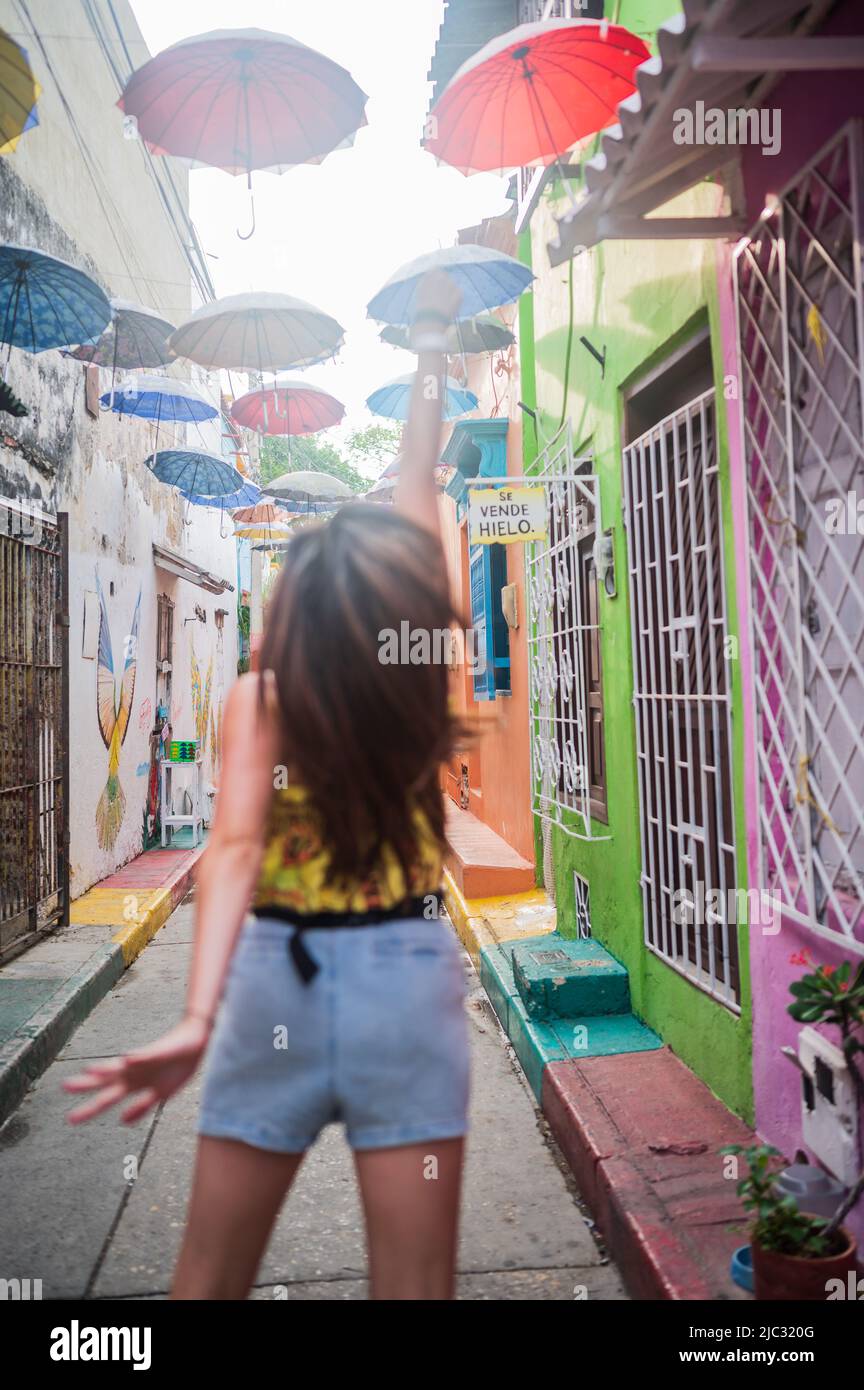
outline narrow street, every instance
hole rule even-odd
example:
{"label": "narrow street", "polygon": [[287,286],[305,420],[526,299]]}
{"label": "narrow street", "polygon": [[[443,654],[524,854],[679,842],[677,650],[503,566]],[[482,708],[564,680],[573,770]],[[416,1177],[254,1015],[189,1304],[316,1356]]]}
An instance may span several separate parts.
{"label": "narrow street", "polygon": [[[137,1128],[123,1128],[113,1112],[77,1131],[64,1122],[70,1103],[60,1083],[88,1061],[143,1045],[172,1024],[180,1014],[193,928],[193,909],[190,895],[83,1024],[0,1131],[0,1169],[5,1191],[16,1196],[0,1208],[0,1242],[6,1269],[43,1282],[44,1299],[164,1299],[181,1238],[192,1164],[199,1085],[195,1083]],[[470,981],[469,1010],[473,1023],[474,1096],[463,1208],[458,1297],[465,1300],[525,1300],[624,1299],[617,1271],[606,1261],[581,1213],[571,1179],[566,1178],[543,1121],[466,955]],[[252,1297],[303,1300],[360,1300],[366,1297],[364,1237],[350,1154],[339,1132],[331,1128],[313,1150],[280,1217]]]}

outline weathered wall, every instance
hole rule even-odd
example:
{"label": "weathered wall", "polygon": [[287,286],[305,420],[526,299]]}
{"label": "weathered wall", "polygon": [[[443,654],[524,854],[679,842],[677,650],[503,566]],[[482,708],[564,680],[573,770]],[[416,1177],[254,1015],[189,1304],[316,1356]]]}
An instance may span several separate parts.
{"label": "weathered wall", "polygon": [[[746,1117],[751,1113],[750,1006],[746,930],[739,928],[743,1008],[739,1018],[645,949],[643,942],[639,806],[632,699],[633,681],[626,541],[622,524],[622,389],[674,349],[705,318],[716,341],[715,247],[708,241],[605,243],[573,261],[573,315],[571,365],[565,398],[564,368],[568,335],[568,266],[550,270],[545,244],[553,237],[552,206],[544,201],[531,219],[533,266],[538,277],[532,297],[536,400],[545,437],[554,433],[565,413],[571,416],[575,449],[593,453],[600,482],[602,526],[613,528],[618,597],[600,595],[609,825],[594,828],[611,839],[589,843],[555,832],[554,852],[559,928],[566,935],[576,934],[573,870],[589,880],[594,933],[629,970],[634,1008],[729,1106]],[[730,662],[739,887],[746,887],[741,771],[741,689],[738,662]],[[718,427],[730,634],[736,635],[734,569],[725,428],[722,419]],[[715,214],[722,194],[714,184],[704,184],[667,205],[667,215]],[[621,5],[620,22],[647,36],[671,12],[669,3]],[[606,355],[606,377],[578,340],[583,334]],[[715,368],[718,398],[722,398],[722,358],[716,349]]]}
{"label": "weathered wall", "polygon": [[[236,668],[236,594],[215,595],[154,568],[152,542],[170,547],[237,586],[234,540],[221,536],[218,516],[197,508],[185,520],[176,494],[155,480],[142,463],[157,445],[156,428],[102,411],[95,420],[85,409],[85,368],[54,350],[34,357],[12,350],[8,381],[32,411],[22,421],[0,416],[0,494],[37,500],[47,511],[69,511],[70,670],[71,889],[74,897],[141,850],[156,694],[156,594],[162,591],[175,599],[173,698],[174,735],[202,736],[207,705],[204,781],[214,774],[211,749],[218,741],[221,705]],[[109,294],[147,304],[176,324],[191,308],[191,271],[181,244],[183,234],[169,222],[141,146],[123,138],[116,83],[80,7],[30,0],[29,10],[46,46],[53,76],[32,35],[22,35],[19,13],[9,0],[0,0],[0,23],[23,41],[42,85],[38,126],[22,138],[14,155],[0,160],[0,234],[4,240],[34,246],[69,260],[92,274]],[[126,736],[119,754],[119,794],[99,805],[108,780],[108,753],[98,724],[96,698],[97,660],[82,657],[85,595],[101,588],[106,604],[119,697],[126,643],[139,594],[141,604],[134,697]],[[125,0],[115,5],[136,63],[148,56]],[[191,426],[188,445],[221,453],[220,430]],[[186,431],[163,426],[157,435],[160,449],[184,440]],[[199,374],[196,384],[218,401],[218,381]],[[170,162],[182,201],[187,193],[186,171]],[[70,105],[86,157],[61,100],[61,89]],[[228,609],[221,637],[216,631],[215,610]],[[100,391],[110,388],[110,373],[101,372]],[[196,603],[206,612],[206,623],[193,616]],[[200,696],[195,719],[196,668]]]}

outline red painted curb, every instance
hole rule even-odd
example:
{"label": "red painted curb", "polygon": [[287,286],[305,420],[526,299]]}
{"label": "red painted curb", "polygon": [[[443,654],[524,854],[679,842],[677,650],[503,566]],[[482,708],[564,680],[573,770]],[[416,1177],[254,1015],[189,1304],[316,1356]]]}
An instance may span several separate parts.
{"label": "red painted curb", "polygon": [[733,1182],[724,1176],[719,1150],[723,1144],[752,1141],[753,1135],[667,1047],[658,1051],[550,1063],[543,1072],[542,1109],[632,1297],[647,1300],[726,1300],[744,1296],[730,1280],[729,1263],[733,1249],[746,1242],[743,1217]]}

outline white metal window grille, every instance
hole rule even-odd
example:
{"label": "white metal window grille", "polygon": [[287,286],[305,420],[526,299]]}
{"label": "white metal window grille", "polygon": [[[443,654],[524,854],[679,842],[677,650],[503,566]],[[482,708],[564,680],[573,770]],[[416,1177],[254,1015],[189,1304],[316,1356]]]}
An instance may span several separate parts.
{"label": "white metal window grille", "polygon": [[599,623],[591,621],[590,597],[586,583],[588,572],[579,551],[579,542],[592,532],[601,533],[597,476],[583,469],[590,467],[591,459],[574,460],[569,419],[536,459],[536,472],[523,482],[546,489],[547,539],[525,545],[525,569],[531,717],[531,763],[534,813],[579,839],[610,838],[592,832],[589,746],[590,724],[586,643],[599,631]]}
{"label": "white metal window grille", "polygon": [[574,871],[574,891],[575,913],[579,939],[590,939],[592,935],[590,907],[589,885],[587,880]]}
{"label": "white metal window grille", "polygon": [[625,512],[631,588],[634,697],[642,847],[642,875],[645,940],[648,948],[703,989],[734,1009],[739,1003],[739,979],[736,920],[734,824],[732,811],[729,690],[727,677],[725,593],[713,391],[708,391],[655,425],[624,449]]}
{"label": "white metal window grille", "polygon": [[803,169],[737,253],[736,266],[742,429],[749,504],[749,584],[753,632],[756,753],[759,784],[759,887],[778,896],[788,917],[855,953],[864,954],[864,448],[864,300],[861,259],[864,188],[861,124],[846,125]]}

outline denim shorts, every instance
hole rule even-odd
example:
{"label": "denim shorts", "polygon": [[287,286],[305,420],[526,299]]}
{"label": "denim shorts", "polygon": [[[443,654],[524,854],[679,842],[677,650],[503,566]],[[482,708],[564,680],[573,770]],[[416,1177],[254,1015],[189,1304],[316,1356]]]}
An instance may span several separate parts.
{"label": "denim shorts", "polygon": [[287,949],[293,928],[270,918],[251,918],[245,923],[230,965],[226,988],[207,1058],[199,1126],[201,1135],[232,1138],[263,1149],[294,1153],[308,1149],[326,1124],[342,1122],[352,1149],[371,1149],[458,1137],[466,1133],[469,1086],[469,1042],[465,998],[466,987],[460,948],[449,924],[440,920],[404,919],[368,926],[310,928],[303,931],[303,942],[320,969],[308,985],[300,979]]}

